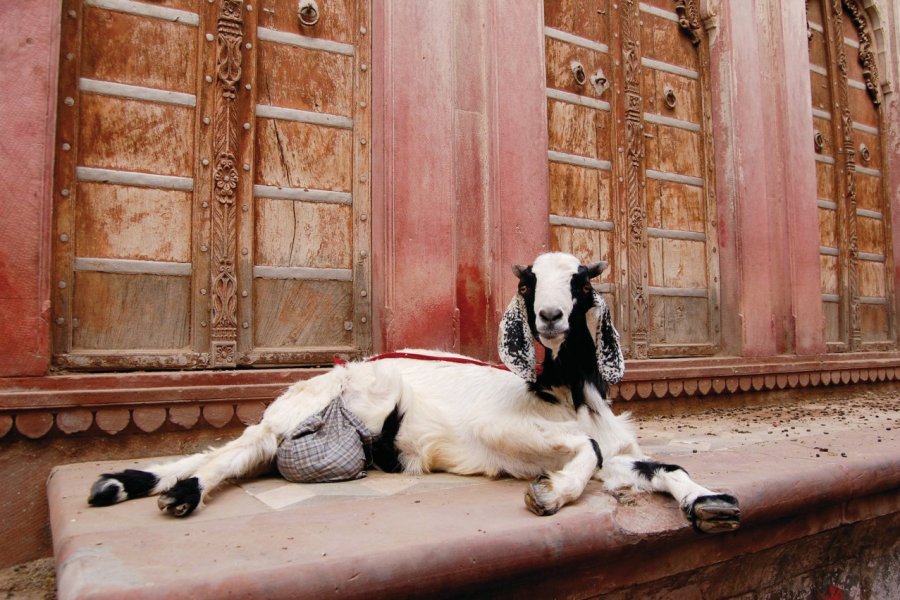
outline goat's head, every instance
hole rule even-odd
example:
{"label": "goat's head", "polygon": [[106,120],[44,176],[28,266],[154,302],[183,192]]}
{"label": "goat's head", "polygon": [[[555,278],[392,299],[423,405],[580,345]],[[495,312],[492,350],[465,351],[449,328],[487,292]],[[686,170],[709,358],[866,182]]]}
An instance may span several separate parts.
{"label": "goat's head", "polygon": [[513,266],[513,272],[519,279],[519,289],[506,311],[500,325],[499,351],[501,359],[512,371],[529,381],[536,380],[534,343],[535,338],[555,357],[574,327],[586,327],[594,341],[599,368],[604,371],[604,353],[612,352],[617,357],[621,357],[618,345],[618,336],[611,324],[607,307],[600,294],[593,289],[591,279],[600,275],[607,266],[606,261],[583,265],[572,255],[561,253],[550,253],[539,256],[531,266]]}

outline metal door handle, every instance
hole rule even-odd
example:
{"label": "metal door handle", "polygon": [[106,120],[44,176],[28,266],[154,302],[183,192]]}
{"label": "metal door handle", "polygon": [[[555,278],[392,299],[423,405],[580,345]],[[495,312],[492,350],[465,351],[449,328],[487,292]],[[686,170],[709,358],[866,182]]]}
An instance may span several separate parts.
{"label": "metal door handle", "polygon": [[302,25],[311,27],[318,23],[320,16],[318,4],[315,0],[301,0],[298,5],[298,17]]}

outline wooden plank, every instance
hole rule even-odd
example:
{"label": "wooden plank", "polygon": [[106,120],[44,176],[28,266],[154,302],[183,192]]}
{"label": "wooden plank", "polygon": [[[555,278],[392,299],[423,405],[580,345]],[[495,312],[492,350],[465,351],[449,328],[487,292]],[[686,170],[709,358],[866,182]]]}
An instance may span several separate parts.
{"label": "wooden plank", "polygon": [[709,342],[709,323],[710,317],[707,297],[699,298],[651,295],[649,299],[650,315],[650,329],[651,343],[655,345],[686,344],[701,344]]}
{"label": "wooden plank", "polygon": [[702,145],[702,137],[700,133],[663,125],[654,125],[645,125],[645,129],[651,135],[655,135],[655,138],[648,140],[647,147],[646,165],[647,169],[701,179],[705,174]]}
{"label": "wooden plank", "polygon": [[279,200],[257,199],[256,224],[256,265],[295,266],[350,269],[352,263],[352,206],[338,204],[322,204]]}
{"label": "wooden plank", "polygon": [[253,185],[253,193],[255,197],[310,202],[342,204],[353,205],[353,198],[352,194],[345,192],[339,192],[306,188],[290,188],[260,185]]}
{"label": "wooden plank", "polygon": [[192,94],[132,85],[91,79],[81,78],[79,84],[80,91],[84,92],[145,101],[184,106],[193,108],[196,104],[196,97]]}
{"label": "wooden plank", "polygon": [[606,44],[584,37],[575,35],[566,31],[556,29],[549,27],[544,27],[544,35],[548,38],[590,50],[605,53],[609,53],[609,48]]}
{"label": "wooden plank", "polygon": [[[560,251],[571,253],[584,263],[600,260],[606,260],[611,264],[615,264],[615,249],[613,233],[594,229],[585,229],[568,226],[551,225],[550,229],[551,239],[551,248]],[[604,283],[613,283],[615,279],[614,269],[607,269],[597,281]]]}
{"label": "wooden plank", "polygon": [[884,195],[882,178],[878,177],[874,177],[858,171],[855,177],[857,188],[857,204],[858,208],[883,212],[884,208]]}
{"label": "wooden plank", "polygon": [[147,102],[88,94],[81,96],[82,104],[79,132],[81,139],[79,162],[84,166],[187,177],[192,176],[194,153],[193,123],[194,110],[180,106],[153,104]]}
{"label": "wooden plank", "polygon": [[[319,1],[320,13],[318,23],[312,26],[301,25],[297,15],[297,0],[272,0],[259,7],[258,25],[262,28],[302,36],[309,39],[336,42],[352,47],[358,19],[356,9],[358,4],[353,0],[337,0]],[[261,34],[259,39],[264,39]]]}
{"label": "wooden plank", "polygon": [[646,183],[647,207],[647,223],[648,227],[696,232],[705,232],[707,221],[706,196],[703,189],[697,187],[662,181],[647,178]]}
{"label": "wooden plank", "polygon": [[277,280],[257,279],[255,283],[254,302],[254,347],[283,348],[311,348],[325,346],[351,346],[353,341],[352,330],[353,326],[352,283],[341,281],[309,281],[282,279]]}
{"label": "wooden plank", "polygon": [[[258,57],[260,67],[258,101],[263,104],[349,117],[352,113],[353,77],[353,57],[339,54],[311,50],[289,45],[264,42],[258,46]],[[299,80],[303,85],[296,85]]]}
{"label": "wooden plank", "polygon": [[[173,22],[88,7],[84,12],[82,66],[81,76],[89,79],[115,82],[192,94],[195,90],[196,68],[194,61],[184,59],[195,56],[198,39],[196,27],[185,26],[182,22]],[[161,8],[145,4],[131,3],[142,7]]]}
{"label": "wooden plank", "polygon": [[834,248],[838,247],[839,240],[837,214],[837,210],[818,208],[819,228],[819,239],[821,245]]}
{"label": "wooden plank", "polygon": [[548,0],[544,2],[544,20],[545,26],[597,42],[605,44],[611,43],[610,26],[609,0]]}
{"label": "wooden plank", "polygon": [[352,129],[353,123],[352,118],[337,115],[307,111],[268,105],[258,104],[256,107],[256,116],[259,117],[276,119],[332,127],[336,127],[346,129]]}
{"label": "wooden plank", "polygon": [[[608,100],[610,92],[608,90],[602,95],[598,95],[589,78],[600,70],[609,78],[612,69],[610,55],[599,51],[578,46],[547,37],[545,41],[545,55],[547,78],[547,88],[558,89],[566,92],[591,98]],[[581,64],[584,74],[584,82],[579,84],[573,71],[573,63]]]}
{"label": "wooden plank", "polygon": [[297,267],[265,266],[258,266],[253,269],[254,277],[264,279],[277,280],[275,279],[290,280],[319,281],[353,281],[352,271],[348,269]]}
{"label": "wooden plank", "polygon": [[860,260],[857,267],[858,273],[858,292],[860,296],[869,297],[886,298],[886,279],[885,266],[884,262],[879,262],[867,260]]}
{"label": "wooden plank", "polygon": [[110,258],[76,257],[74,263],[75,272],[84,271],[123,274],[178,276],[190,276],[192,272],[190,263],[152,261]]}
{"label": "wooden plank", "polygon": [[606,221],[612,220],[612,173],[567,164],[549,163],[550,181],[550,213],[560,215]]}
{"label": "wooden plank", "polygon": [[887,306],[870,304],[862,304],[860,308],[861,334],[864,342],[877,342],[890,340],[890,327],[888,315],[889,311]]}
{"label": "wooden plank", "polygon": [[189,263],[191,259],[191,240],[192,194],[187,192],[150,189],[88,183],[80,183],[78,190],[79,201],[75,209],[75,233],[76,255],[82,256],[179,262]]}
{"label": "wooden plank", "polygon": [[857,214],[857,223],[858,245],[860,252],[885,255],[886,253],[885,222],[881,219],[877,219],[866,216],[862,216]]}
{"label": "wooden plank", "polygon": [[817,160],[815,166],[816,171],[817,193],[817,198],[836,200],[835,181],[835,176],[834,165],[826,163]]}
{"label": "wooden plank", "polygon": [[840,294],[839,277],[840,270],[839,265],[839,257],[827,255],[820,255],[820,265],[821,287],[823,294]]}
{"label": "wooden plank", "polygon": [[94,7],[117,12],[195,26],[199,24],[199,16],[191,10],[196,7],[191,0],[163,0],[157,5],[129,0],[85,0],[84,5],[88,7]]}
{"label": "wooden plank", "polygon": [[587,107],[553,100],[548,100],[549,146],[551,150],[588,157],[608,160],[612,159],[611,142],[611,113]]}
{"label": "wooden plank", "polygon": [[352,170],[352,135],[350,131],[301,123],[268,119],[257,119],[256,183],[269,186],[303,188],[308,187],[317,189],[350,192],[352,188],[351,174]]}
{"label": "wooden plank", "polygon": [[681,288],[707,288],[708,282],[706,252],[706,243],[701,241],[660,238],[649,238],[648,242],[649,258],[649,285],[658,287]]}
{"label": "wooden plank", "polygon": [[190,278],[173,276],[113,274],[98,272],[76,272],[75,277],[75,296],[73,304],[73,350],[131,350],[172,349],[185,348],[189,342],[188,333],[190,294]]}
{"label": "wooden plank", "polygon": [[[643,10],[641,16],[642,23],[641,32],[641,52],[644,57],[674,64],[698,72],[700,68],[699,56],[689,37],[682,31],[678,23],[662,16],[655,11],[651,12]],[[668,2],[664,9],[668,14],[674,7],[674,3]]]}

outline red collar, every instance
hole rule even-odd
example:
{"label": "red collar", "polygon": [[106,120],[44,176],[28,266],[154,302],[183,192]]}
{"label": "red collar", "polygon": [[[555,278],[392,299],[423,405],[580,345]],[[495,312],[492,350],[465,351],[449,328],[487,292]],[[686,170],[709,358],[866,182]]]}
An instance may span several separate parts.
{"label": "red collar", "polygon": [[[422,354],[406,352],[391,352],[368,357],[363,361],[368,362],[386,359],[408,359],[428,361],[446,362],[462,364],[467,364],[494,368],[499,370],[510,371],[505,365],[489,363],[470,358],[457,356],[445,356]],[[334,356],[334,365],[345,365],[348,361],[336,356]]]}

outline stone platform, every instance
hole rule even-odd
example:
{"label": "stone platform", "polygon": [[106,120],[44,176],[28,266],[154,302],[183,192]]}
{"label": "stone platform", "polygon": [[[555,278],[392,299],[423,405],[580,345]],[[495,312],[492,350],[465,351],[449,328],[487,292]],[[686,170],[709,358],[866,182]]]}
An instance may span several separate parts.
{"label": "stone platform", "polygon": [[[658,459],[683,465],[699,483],[735,494],[740,499],[745,525],[735,533],[709,537],[692,531],[671,499],[659,495],[609,494],[593,481],[579,501],[550,517],[535,517],[523,505],[525,482],[439,474],[417,477],[371,472],[367,478],[349,483],[301,485],[270,477],[225,486],[196,514],[182,521],[160,514],[152,497],[105,508],[89,508],[85,502],[90,485],[99,473],[150,464],[152,460],[73,464],[56,468],[47,483],[60,599],[181,598],[396,598],[400,597],[589,598],[704,572],[714,565],[751,564],[750,558],[868,522],[880,524],[865,535],[892,534],[900,513],[900,403],[893,399],[858,397],[841,404],[808,402],[759,408],[714,408],[680,416],[642,417],[640,435],[645,450]],[[742,569],[743,577],[712,575],[689,584],[700,597],[726,597],[792,585],[822,586],[842,583],[817,581],[808,574],[823,569],[811,559],[789,567]],[[900,557],[887,556],[877,585],[900,588]],[[900,550],[896,538],[883,546],[888,553]]]}

